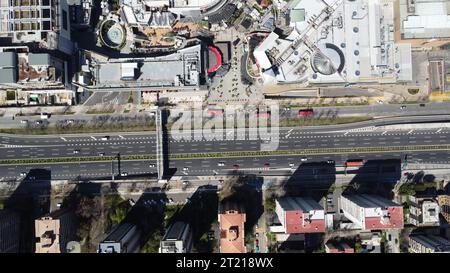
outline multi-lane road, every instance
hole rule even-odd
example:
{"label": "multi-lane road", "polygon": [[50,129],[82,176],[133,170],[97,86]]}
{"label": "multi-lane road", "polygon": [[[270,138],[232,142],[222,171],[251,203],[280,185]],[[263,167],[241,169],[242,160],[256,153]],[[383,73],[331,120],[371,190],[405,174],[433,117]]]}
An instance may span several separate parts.
{"label": "multi-lane road", "polygon": [[[268,156],[221,158],[187,158],[170,160],[169,167],[175,169],[177,175],[204,176],[227,174],[238,166],[239,170],[250,173],[283,174],[291,173],[300,166],[312,162],[335,161],[336,166],[342,166],[349,159],[355,158],[370,159],[403,159],[407,153],[409,162],[445,164],[450,164],[450,151],[421,149],[407,152],[392,151],[374,152],[337,153],[329,149],[339,148],[390,147],[414,147],[418,145],[450,145],[450,128],[445,127],[446,123],[437,124],[434,128],[411,129],[408,127],[402,128],[389,125],[404,122],[420,122],[433,120],[446,121],[447,116],[425,117],[391,118],[348,125],[328,126],[323,127],[279,128],[277,151],[287,151],[304,149],[316,151],[318,153],[302,155],[291,154],[280,156],[274,155]],[[111,156],[119,153],[123,156],[132,155],[156,155],[156,138],[153,132],[109,134],[108,139],[104,139],[104,134],[52,136],[22,136],[0,135],[0,166],[0,179],[7,180],[20,178],[21,173],[27,173],[31,170],[42,168],[51,170],[51,179],[90,178],[106,178],[111,177],[112,170],[116,175],[125,172],[130,176],[155,174],[156,169],[154,160],[138,160],[134,161],[122,160],[120,166],[117,161],[86,162],[7,164],[7,160],[27,159],[74,158],[104,155]],[[185,154],[259,151],[265,142],[274,135],[264,134],[259,138],[256,130],[248,130],[245,135],[227,130],[223,135],[223,139],[207,140],[213,136],[205,133],[206,139],[193,139],[190,131],[169,135],[169,151],[170,155]],[[304,170],[314,169],[308,167]]]}

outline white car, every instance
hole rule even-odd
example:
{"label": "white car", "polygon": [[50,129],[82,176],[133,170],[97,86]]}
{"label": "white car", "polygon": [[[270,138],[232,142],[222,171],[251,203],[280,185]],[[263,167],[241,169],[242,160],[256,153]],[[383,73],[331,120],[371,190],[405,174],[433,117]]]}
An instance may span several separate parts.
{"label": "white car", "polygon": [[70,124],[74,123],[74,120],[70,119],[72,120],[67,120],[67,123]]}
{"label": "white car", "polygon": [[99,153],[99,156],[103,157],[105,154],[106,153],[103,152]]}
{"label": "white car", "polygon": [[155,164],[149,164],[150,169],[151,168],[154,168],[155,166]]}
{"label": "white car", "polygon": [[28,122],[28,120],[21,120],[22,125],[23,124],[27,124]]}
{"label": "white car", "polygon": [[294,163],[289,163],[289,167],[293,168],[295,166]]}
{"label": "white car", "polygon": [[20,175],[22,177],[27,175],[27,173],[25,172],[21,172]]}
{"label": "white car", "polygon": [[128,173],[127,172],[123,172],[122,171],[121,176],[128,176]]}
{"label": "white car", "polygon": [[79,152],[79,150],[74,150],[73,152],[74,154],[78,154]]}
{"label": "white car", "polygon": [[183,171],[188,171],[190,169],[187,167],[185,167],[184,166]]}
{"label": "white car", "polygon": [[302,163],[303,162],[307,161],[307,159],[308,158],[304,157],[302,158],[301,159]]}
{"label": "white car", "polygon": [[219,166],[221,167],[225,165],[225,163],[223,162],[219,162],[218,165]]}
{"label": "white car", "polygon": [[109,136],[105,136],[100,139],[103,141],[109,140]]}

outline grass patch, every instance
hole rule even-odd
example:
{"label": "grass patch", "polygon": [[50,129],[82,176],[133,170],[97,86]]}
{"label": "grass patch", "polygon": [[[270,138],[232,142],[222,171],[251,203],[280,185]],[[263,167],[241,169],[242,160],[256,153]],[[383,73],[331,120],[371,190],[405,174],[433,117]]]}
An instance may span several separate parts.
{"label": "grass patch", "polygon": [[310,118],[312,119],[306,118],[296,118],[280,119],[280,123],[279,121],[281,127],[304,126],[311,126],[332,125],[343,124],[360,122],[364,121],[368,121],[374,119],[371,117],[339,117],[335,118]]}
{"label": "grass patch", "polygon": [[89,110],[85,113],[88,114],[111,114],[115,112],[115,110],[113,109],[100,109],[102,110],[95,109],[91,109],[93,110]]}
{"label": "grass patch", "polygon": [[9,100],[15,100],[16,98],[16,92],[14,91],[6,91],[6,99]]}
{"label": "grass patch", "polygon": [[20,128],[0,129],[0,133],[15,134],[41,135],[56,134],[62,134],[85,133],[95,133],[118,132],[129,132],[152,131],[156,131],[154,124],[137,125],[127,124],[126,125],[120,124],[111,124],[105,127],[93,126],[71,127],[66,127],[62,128],[54,127],[30,128]]}

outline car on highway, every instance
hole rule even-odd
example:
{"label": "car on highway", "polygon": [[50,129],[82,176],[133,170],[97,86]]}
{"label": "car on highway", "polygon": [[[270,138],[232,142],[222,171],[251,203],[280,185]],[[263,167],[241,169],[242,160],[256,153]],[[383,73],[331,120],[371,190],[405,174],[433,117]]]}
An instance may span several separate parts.
{"label": "car on highway", "polygon": [[226,164],[223,162],[219,162],[218,165],[220,167],[224,166]]}
{"label": "car on highway", "polygon": [[224,180],[219,180],[219,182],[218,180],[219,184],[223,184],[224,182]]}
{"label": "car on highway", "polygon": [[67,124],[70,124],[74,123],[74,120],[72,119],[66,121]]}
{"label": "car on highway", "polygon": [[189,185],[189,181],[183,181],[182,184],[182,189],[185,190],[188,186]]}
{"label": "car on highway", "polygon": [[401,111],[402,110],[406,109],[406,107],[407,106],[403,105],[401,106],[400,107]]}
{"label": "car on highway", "polygon": [[237,164],[233,165],[233,168],[236,170],[240,169],[239,168],[239,166],[240,165]]}
{"label": "car on highway", "polygon": [[21,120],[22,125],[23,124],[27,124],[28,122],[28,120]]}
{"label": "car on highway", "polygon": [[422,107],[425,107],[425,104],[423,103],[418,106]]}
{"label": "car on highway", "polygon": [[333,160],[327,160],[327,163],[330,164],[335,164],[335,161]]}
{"label": "car on highway", "polygon": [[109,140],[109,136],[104,136],[100,139],[103,141]]}
{"label": "car on highway", "polygon": [[265,163],[264,166],[265,169],[269,169],[270,168],[270,164],[269,163]]}
{"label": "car on highway", "polygon": [[304,162],[308,160],[306,159],[308,158],[304,157],[302,159],[301,157],[301,162]]}
{"label": "car on highway", "polygon": [[79,150],[74,150],[73,153],[75,154],[77,154],[81,151]]}
{"label": "car on highway", "polygon": [[187,167],[185,167],[184,166],[183,171],[188,171],[190,169]]}
{"label": "car on highway", "polygon": [[35,123],[39,125],[43,123],[42,120],[39,120],[35,121]]}
{"label": "car on highway", "polygon": [[25,172],[21,172],[20,175],[22,177],[27,175],[27,173]]}
{"label": "car on highway", "polygon": [[122,171],[121,176],[125,176],[123,177],[128,176],[128,173],[127,172],[123,172]]}
{"label": "car on highway", "polygon": [[289,167],[293,168],[295,165],[294,163],[289,163]]}
{"label": "car on highway", "polygon": [[99,155],[99,156],[103,156],[102,157],[106,154],[104,152],[100,152]]}
{"label": "car on highway", "polygon": [[149,164],[150,169],[151,168],[154,168],[155,166],[155,164]]}

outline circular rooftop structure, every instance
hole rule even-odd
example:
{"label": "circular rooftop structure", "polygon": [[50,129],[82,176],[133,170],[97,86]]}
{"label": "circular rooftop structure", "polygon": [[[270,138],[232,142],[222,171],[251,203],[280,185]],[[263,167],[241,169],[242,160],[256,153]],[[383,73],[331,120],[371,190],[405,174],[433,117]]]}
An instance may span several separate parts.
{"label": "circular rooftop structure", "polygon": [[311,60],[311,65],[314,72],[319,73],[323,75],[331,75],[337,72],[341,72],[344,68],[345,60],[343,53],[336,45],[328,43],[319,45],[318,49],[313,54]]}
{"label": "circular rooftop structure", "polygon": [[110,19],[103,21],[100,27],[100,37],[104,45],[108,47],[116,49],[116,48],[120,48],[125,42],[126,32],[125,28],[116,21],[111,19]]}

